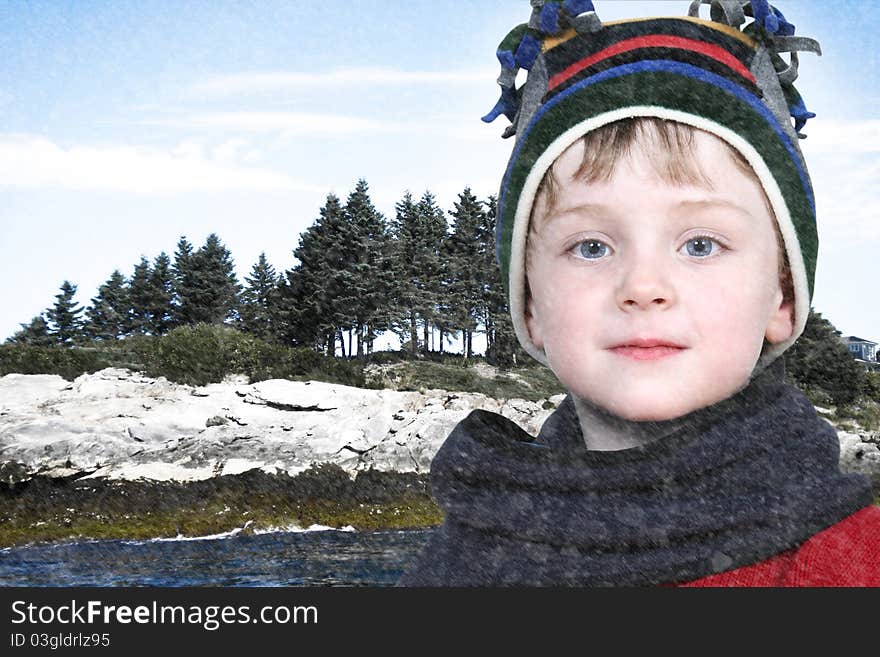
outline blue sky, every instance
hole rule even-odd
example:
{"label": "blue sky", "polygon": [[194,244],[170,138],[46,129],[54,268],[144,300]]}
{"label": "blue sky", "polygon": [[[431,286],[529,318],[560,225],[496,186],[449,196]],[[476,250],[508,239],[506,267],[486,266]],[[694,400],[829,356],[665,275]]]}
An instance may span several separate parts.
{"label": "blue sky", "polygon": [[[181,234],[199,246],[210,232],[218,233],[235,258],[240,279],[246,275],[262,250],[278,271],[292,267],[299,233],[312,223],[329,191],[345,197],[360,176],[368,179],[375,204],[389,217],[403,192],[432,190],[446,210],[466,185],[483,197],[495,192],[512,143],[500,138],[506,119],[487,125],[478,120],[498,99],[496,45],[512,26],[529,18],[528,0],[457,2],[170,2],[50,2],[5,0],[0,5],[0,217],[0,341],[49,306],[65,278],[79,286],[77,300],[85,306],[115,268],[128,275],[142,254],[151,260],[161,251],[171,254]],[[870,42],[880,36],[880,2],[781,0],[776,3],[802,35],[819,39],[824,55],[802,54],[798,89],[817,118],[808,123],[803,147],[816,188],[821,243],[813,305],[845,333],[880,341],[877,255],[880,251],[880,56]],[[594,0],[600,18],[685,14],[689,2]]]}

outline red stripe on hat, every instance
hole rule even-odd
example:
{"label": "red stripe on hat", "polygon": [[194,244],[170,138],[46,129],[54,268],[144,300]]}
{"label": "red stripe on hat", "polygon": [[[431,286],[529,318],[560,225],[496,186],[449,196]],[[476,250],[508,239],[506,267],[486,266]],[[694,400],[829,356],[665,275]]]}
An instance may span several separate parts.
{"label": "red stripe on hat", "polygon": [[669,35],[651,35],[631,38],[617,43],[587,57],[571,65],[551,78],[548,85],[548,91],[553,89],[589,66],[618,54],[642,48],[657,47],[668,47],[691,51],[708,56],[724,64],[751,82],[756,84],[756,79],[740,60],[722,47],[702,41]]}

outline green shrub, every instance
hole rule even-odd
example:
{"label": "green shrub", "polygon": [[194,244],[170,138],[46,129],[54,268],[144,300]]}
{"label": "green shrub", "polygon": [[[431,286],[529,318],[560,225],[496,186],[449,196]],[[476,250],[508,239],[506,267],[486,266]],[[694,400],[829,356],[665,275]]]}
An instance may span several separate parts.
{"label": "green shrub", "polygon": [[880,404],[880,372],[868,372],[866,375],[866,382],[864,392],[864,396]]}
{"label": "green shrub", "polygon": [[372,353],[367,356],[367,362],[380,365],[391,364],[414,359],[411,352],[404,350],[397,351],[389,350],[384,351],[377,351]]}
{"label": "green shrub", "polygon": [[163,376],[173,382],[200,386],[222,381],[225,376],[236,371],[244,353],[251,350],[248,343],[254,339],[228,327],[203,324],[178,327],[164,336],[141,342],[135,345],[145,365],[145,373],[152,377]]}
{"label": "green shrub", "polygon": [[248,376],[251,382],[277,378],[282,379],[297,379],[321,367],[323,357],[312,349],[304,348],[291,348],[255,339],[248,345],[248,349],[240,361],[238,373]]}
{"label": "green shrub", "polygon": [[145,349],[139,345],[151,342],[157,338],[146,335],[133,335],[122,339],[99,341],[93,342],[89,348],[94,350],[110,367],[123,368],[135,371],[142,371],[145,367],[142,357]]}
{"label": "green shrub", "polygon": [[296,380],[315,380],[359,387],[365,387],[365,380],[363,371],[364,363],[359,361],[328,357],[308,348],[293,348],[264,343],[255,345],[253,351],[242,365],[239,371],[248,376],[252,382],[274,378]]}
{"label": "green shrub", "polygon": [[863,367],[858,364],[840,340],[840,334],[830,322],[811,308],[803,332],[791,347],[784,355],[787,381],[796,385],[803,390],[811,389],[820,390],[829,396],[836,407],[855,403],[865,387],[865,372]]}
{"label": "green shrub", "polygon": [[880,430],[880,404],[869,400],[866,402],[843,406],[837,409],[832,419],[842,428],[848,428],[853,431],[857,430],[860,427],[865,430],[872,431]]}
{"label": "green shrub", "polygon": [[199,386],[220,382],[228,375],[241,374],[247,376],[250,382],[274,379],[306,380],[311,379],[356,386],[364,385],[363,363],[327,357],[308,348],[292,348],[265,341],[227,326],[199,324],[175,328],[165,336],[138,340],[131,347],[143,363],[145,374],[152,377],[163,376],[173,382]]}
{"label": "green shrub", "polygon": [[802,391],[808,398],[813,405],[825,408],[836,406],[834,400],[831,395],[821,388],[813,385],[806,385],[801,387]]}
{"label": "green shrub", "polygon": [[91,373],[109,366],[107,361],[93,349],[74,347],[50,346],[40,346],[24,344],[0,344],[0,376],[11,373],[32,374],[52,374],[59,375],[68,380],[72,380],[84,373]]}

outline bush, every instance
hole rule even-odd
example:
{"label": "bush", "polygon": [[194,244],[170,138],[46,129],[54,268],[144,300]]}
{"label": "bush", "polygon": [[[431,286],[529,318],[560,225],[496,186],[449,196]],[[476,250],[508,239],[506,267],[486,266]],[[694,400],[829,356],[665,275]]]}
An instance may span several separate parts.
{"label": "bush", "polygon": [[350,360],[321,356],[320,365],[305,375],[305,377],[326,382],[363,388],[367,386],[364,373],[365,362],[356,359]]}
{"label": "bush", "polygon": [[851,405],[843,406],[837,409],[832,418],[839,427],[847,429],[851,431],[858,431],[859,428],[870,431],[875,431],[880,430],[880,405],[872,401],[864,403],[858,403]]}
{"label": "bush", "polygon": [[199,386],[220,382],[228,375],[246,375],[251,383],[274,378],[298,380],[311,379],[362,387],[364,383],[363,363],[327,357],[308,348],[292,348],[265,341],[227,326],[198,324],[175,328],[165,336],[139,340],[130,346],[144,363],[144,374],[153,377],[163,376],[173,382]]}
{"label": "bush", "polygon": [[24,344],[0,344],[0,376],[11,373],[32,374],[57,374],[68,380],[72,380],[84,373],[92,373],[109,366],[108,362],[93,350],[74,347],[50,346],[39,346]]}
{"label": "bush", "polygon": [[868,372],[866,375],[866,381],[864,395],[875,402],[880,403],[880,372]]}
{"label": "bush", "polygon": [[250,343],[253,339],[231,328],[204,324],[178,327],[164,336],[141,342],[135,345],[145,365],[145,373],[152,377],[163,376],[173,382],[200,386],[222,381],[225,376],[238,371],[244,354],[250,353],[253,349]]}
{"label": "bush", "polygon": [[834,399],[826,392],[820,388],[815,386],[805,385],[807,386],[802,386],[802,391],[814,406],[826,408],[835,406]]}
{"label": "bush", "polygon": [[821,391],[828,395],[836,406],[841,406],[854,404],[865,388],[865,371],[855,360],[840,340],[840,332],[826,319],[811,309],[803,333],[785,354],[786,379],[803,390]]}
{"label": "bush", "polygon": [[255,382],[270,379],[293,379],[300,378],[320,369],[324,357],[310,348],[290,348],[275,344],[265,342],[255,338],[248,346],[247,352],[243,354],[237,373],[246,375],[251,382]]}
{"label": "bush", "polygon": [[111,367],[127,369],[134,371],[142,371],[146,367],[141,357],[145,350],[140,345],[151,342],[156,338],[146,335],[133,335],[120,339],[96,341],[92,342],[88,349],[94,351]]}
{"label": "bush", "polygon": [[380,365],[397,363],[413,359],[412,354],[405,350],[396,351],[390,350],[383,351],[377,351],[367,355],[367,361],[370,363]]}

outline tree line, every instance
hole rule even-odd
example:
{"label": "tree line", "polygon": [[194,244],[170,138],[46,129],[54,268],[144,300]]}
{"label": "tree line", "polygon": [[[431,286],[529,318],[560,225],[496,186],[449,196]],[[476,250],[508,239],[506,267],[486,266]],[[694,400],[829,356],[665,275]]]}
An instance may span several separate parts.
{"label": "tree line", "polygon": [[418,200],[408,191],[395,206],[395,216],[389,221],[372,203],[367,182],[361,178],[343,203],[338,196],[329,193],[314,222],[301,235],[293,254],[299,264],[278,274],[262,252],[242,285],[237,279],[232,255],[215,233],[197,250],[184,236],[179,239],[173,258],[162,252],[151,261],[143,255],[128,278],[116,269],[85,308],[74,302],[77,286],[64,280],[52,306],[22,327],[7,343],[74,346],[96,341],[118,340],[133,335],[163,336],[177,327],[200,323],[229,325],[268,341],[312,349],[325,354],[362,358],[373,351],[374,340],[387,331],[395,332],[403,348],[416,355],[434,351],[434,334],[439,333],[436,350],[441,352],[452,337],[460,337],[465,358],[473,355],[473,334],[485,333],[488,360],[505,365],[515,364],[524,355],[515,338],[495,254],[496,197],[481,200],[465,187],[447,215],[428,190]]}

